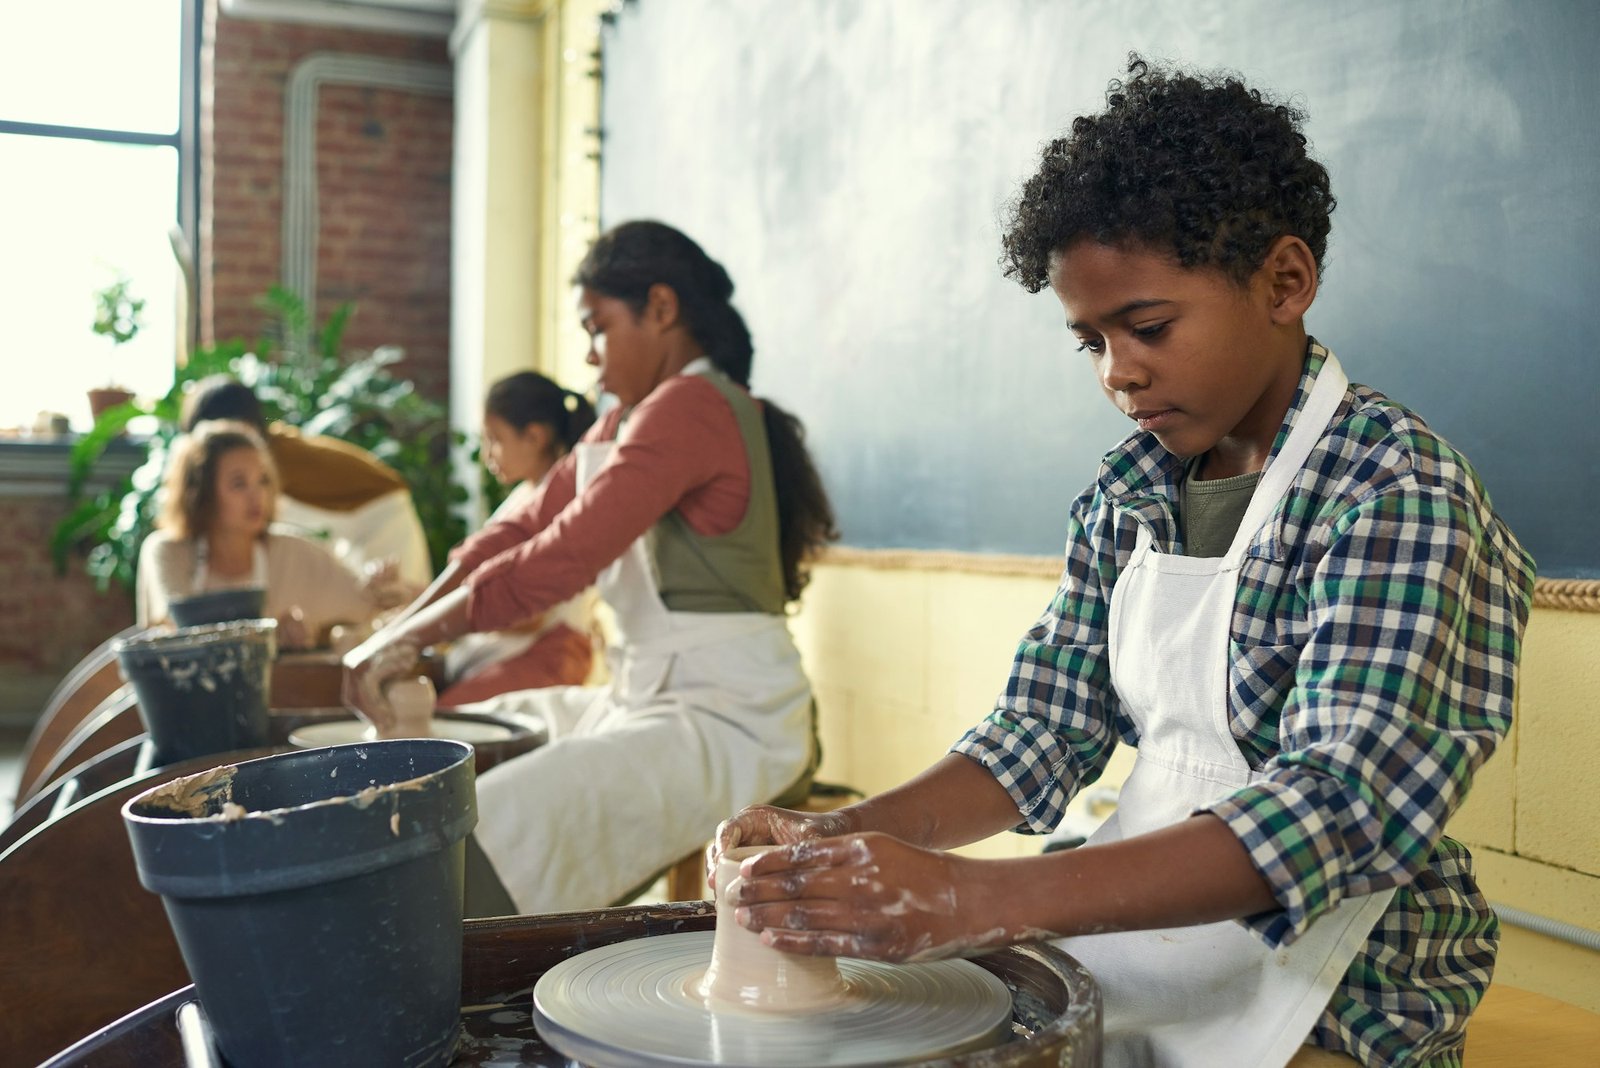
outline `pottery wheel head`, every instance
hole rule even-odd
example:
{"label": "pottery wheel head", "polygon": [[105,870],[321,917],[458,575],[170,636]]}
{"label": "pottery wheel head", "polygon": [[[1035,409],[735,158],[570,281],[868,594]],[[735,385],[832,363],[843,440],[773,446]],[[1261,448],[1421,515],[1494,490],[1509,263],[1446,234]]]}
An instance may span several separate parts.
{"label": "pottery wheel head", "polygon": [[744,1010],[708,1002],[698,991],[710,960],[713,935],[708,930],[623,941],[568,958],[546,972],[534,988],[536,1026],[547,1043],[567,1056],[597,1068],[647,1065],[740,1065],[749,1068],[790,1068],[805,1065],[882,1065],[924,1060],[993,1045],[1010,1031],[1011,993],[998,977],[974,963],[959,960],[910,965],[894,965],[843,958],[838,963],[849,993],[840,1001],[812,1012],[788,1014]]}

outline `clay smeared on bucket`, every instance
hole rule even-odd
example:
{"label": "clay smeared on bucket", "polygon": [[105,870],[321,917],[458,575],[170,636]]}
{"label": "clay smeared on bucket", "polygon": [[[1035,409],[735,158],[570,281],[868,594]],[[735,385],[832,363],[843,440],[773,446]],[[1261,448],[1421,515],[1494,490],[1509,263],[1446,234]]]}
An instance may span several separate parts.
{"label": "clay smeared on bucket", "polygon": [[175,780],[153,791],[145,801],[146,807],[166,809],[174,814],[198,818],[220,815],[229,805],[242,811],[242,807],[232,803],[232,788],[237,769],[235,765],[228,765]]}
{"label": "clay smeared on bucket", "polygon": [[[340,794],[297,805],[257,810],[247,808],[233,800],[233,782],[238,769],[235,764],[175,780],[152,792],[140,807],[164,810],[172,815],[229,822],[250,818],[263,818],[279,822],[285,813],[332,805],[348,805],[363,811],[386,797],[392,798],[398,805],[400,794],[425,790],[437,782],[437,774],[427,774],[400,782],[370,785],[350,794]],[[391,828],[398,835],[397,825]]]}
{"label": "clay smeared on bucket", "polygon": [[260,669],[262,656],[271,659],[275,651],[275,623],[270,620],[251,620],[187,628],[168,634],[145,635],[119,643],[118,655],[137,658],[148,664],[152,659],[174,689],[181,691],[197,689],[214,694],[246,673]]}

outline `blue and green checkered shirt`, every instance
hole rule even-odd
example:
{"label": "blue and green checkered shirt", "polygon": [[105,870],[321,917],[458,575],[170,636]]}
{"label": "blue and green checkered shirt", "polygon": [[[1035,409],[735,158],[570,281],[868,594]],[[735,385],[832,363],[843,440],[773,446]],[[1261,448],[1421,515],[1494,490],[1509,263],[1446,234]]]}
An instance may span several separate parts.
{"label": "blue and green checkered shirt", "polygon": [[[1271,946],[1286,944],[1344,898],[1400,888],[1313,1030],[1313,1040],[1371,1065],[1457,1064],[1468,1018],[1490,980],[1498,938],[1497,922],[1474,884],[1468,852],[1441,832],[1511,723],[1515,671],[1534,584],[1534,564],[1498,516],[1470,463],[1414,414],[1368,387],[1351,384],[1334,419],[1266,525],[1252,536],[1230,626],[1229,711],[1232,732],[1245,759],[1265,777],[1208,807],[1233,829],[1272,888],[1280,908],[1241,920]],[[992,715],[952,748],[984,765],[1014,797],[1028,834],[1051,831],[1076,791],[1098,779],[1115,745],[1140,740],[1109,681],[1107,606],[1142,523],[1160,552],[1184,552],[1174,510],[1185,463],[1140,431],[1106,456],[1096,483],[1071,506],[1064,572],[1051,603],[1019,644],[1009,681]],[[1276,456],[1328,353],[1312,340],[1295,400],[1273,449]]]}

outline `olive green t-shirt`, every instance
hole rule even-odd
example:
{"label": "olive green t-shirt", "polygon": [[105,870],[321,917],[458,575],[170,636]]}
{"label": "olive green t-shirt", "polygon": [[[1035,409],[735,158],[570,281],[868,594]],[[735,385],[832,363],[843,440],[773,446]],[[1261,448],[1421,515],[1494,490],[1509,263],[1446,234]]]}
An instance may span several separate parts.
{"label": "olive green t-shirt", "polygon": [[1177,517],[1180,535],[1186,550],[1184,555],[1196,558],[1214,558],[1223,556],[1231,544],[1262,473],[1258,471],[1220,479],[1200,481],[1193,477],[1194,465],[1190,464],[1190,472],[1180,485]]}

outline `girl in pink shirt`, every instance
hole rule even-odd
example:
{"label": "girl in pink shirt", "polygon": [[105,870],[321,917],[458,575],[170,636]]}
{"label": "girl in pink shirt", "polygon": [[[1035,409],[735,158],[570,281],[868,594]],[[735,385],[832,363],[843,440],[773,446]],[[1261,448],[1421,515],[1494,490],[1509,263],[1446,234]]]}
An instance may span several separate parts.
{"label": "girl in pink shirt", "polygon": [[[346,700],[383,730],[393,719],[382,687],[413,668],[420,648],[470,632],[503,628],[560,603],[593,583],[612,610],[619,639],[609,658],[611,682],[601,687],[565,687],[502,695],[493,707],[538,719],[548,744],[488,771],[478,782],[479,822],[469,855],[480,847],[509,898],[498,911],[545,912],[609,904],[709,838],[721,817],[747,803],[804,790],[815,762],[812,694],[786,626],[785,606],[800,595],[809,553],[835,535],[831,509],[793,418],[747,392],[753,349],[725,271],[685,234],[659,223],[634,221],[599,237],[575,274],[575,297],[601,387],[619,401],[555,467],[525,503],[502,514],[458,549],[446,571],[405,614],[346,657]],[[469,875],[468,914],[497,908],[479,903]]]}

